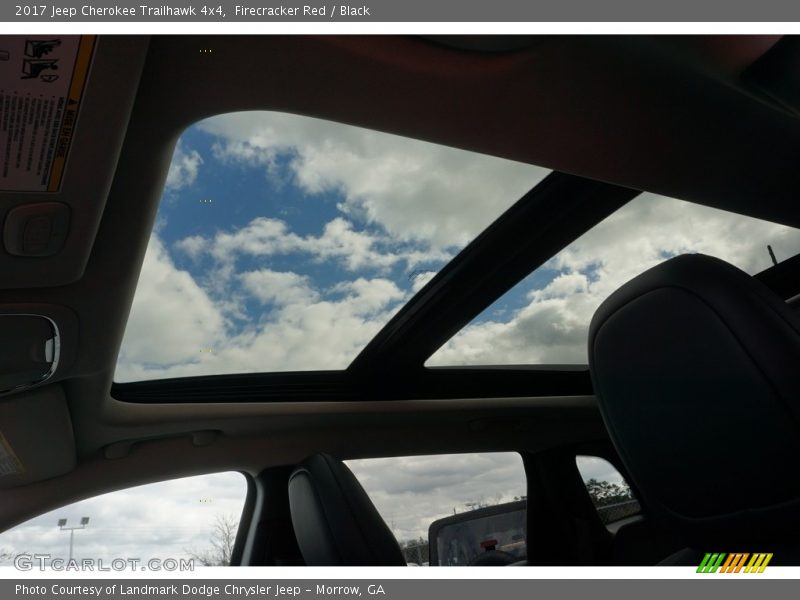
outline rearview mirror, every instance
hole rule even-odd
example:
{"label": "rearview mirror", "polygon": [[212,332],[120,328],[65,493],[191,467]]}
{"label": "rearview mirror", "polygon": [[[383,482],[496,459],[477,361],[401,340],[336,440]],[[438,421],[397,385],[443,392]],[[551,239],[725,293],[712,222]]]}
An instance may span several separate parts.
{"label": "rearview mirror", "polygon": [[526,499],[473,510],[440,519],[432,523],[429,528],[429,547],[430,565],[464,566],[469,565],[502,565],[524,560],[527,556],[526,533]]}

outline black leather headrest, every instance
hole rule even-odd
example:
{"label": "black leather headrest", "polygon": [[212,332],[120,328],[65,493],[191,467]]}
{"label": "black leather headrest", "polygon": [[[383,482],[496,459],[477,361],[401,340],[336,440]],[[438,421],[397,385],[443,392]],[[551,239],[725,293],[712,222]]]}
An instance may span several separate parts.
{"label": "black leather headrest", "polygon": [[590,326],[589,357],[594,386],[608,431],[647,507],[682,533],[689,544],[795,541],[800,529],[800,479],[796,462],[800,457],[800,319],[783,301],[757,280],[723,261],[703,255],[684,255],[667,261],[638,276],[608,298],[597,311]]}
{"label": "black leather headrest", "polygon": [[288,491],[292,522],[300,549],[307,564],[313,566],[395,566],[406,565],[402,552],[396,540],[354,475],[342,462],[326,454],[317,454],[304,461],[289,477]]}

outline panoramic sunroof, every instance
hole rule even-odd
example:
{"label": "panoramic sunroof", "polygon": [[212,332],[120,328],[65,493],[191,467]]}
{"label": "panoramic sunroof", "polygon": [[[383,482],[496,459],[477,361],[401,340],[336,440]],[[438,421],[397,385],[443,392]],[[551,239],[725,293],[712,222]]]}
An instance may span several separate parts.
{"label": "panoramic sunroof", "polygon": [[140,276],[117,365],[115,381],[122,382],[200,375],[345,368],[390,317],[464,246],[549,172],[537,167],[322,120],[279,113],[253,112],[221,115],[189,127],[177,145]]}
{"label": "panoramic sunroof", "polygon": [[768,245],[779,262],[800,253],[800,230],[678,200],[646,193],[640,195],[587,232],[505,294],[430,357],[426,366],[510,365],[515,364],[586,364],[589,322],[599,304],[623,284],[647,269],[671,257],[686,253],[704,253],[724,260],[753,275],[772,266]]}

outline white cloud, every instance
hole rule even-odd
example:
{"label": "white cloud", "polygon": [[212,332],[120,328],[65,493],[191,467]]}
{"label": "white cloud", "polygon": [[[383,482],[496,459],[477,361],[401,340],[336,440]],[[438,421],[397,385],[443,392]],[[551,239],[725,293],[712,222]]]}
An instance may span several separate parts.
{"label": "white cloud", "polygon": [[273,176],[276,155],[283,154],[291,156],[290,167],[297,185],[309,195],[335,190],[344,196],[340,206],[342,212],[382,226],[394,239],[423,241],[438,249],[465,245],[547,174],[546,169],[387,134],[311,118],[279,113],[250,112],[218,116],[201,123],[199,127],[223,139],[215,148],[215,155],[220,159],[252,165],[264,165]]}
{"label": "white cloud", "polygon": [[[221,262],[231,260],[237,253],[259,256],[268,256],[276,254],[285,254],[298,250],[302,243],[302,238],[289,231],[286,223],[278,219],[259,217],[250,222],[247,226],[232,233],[225,231],[218,232],[211,240],[205,240],[201,245],[198,236],[194,236],[192,244],[199,248],[208,248],[214,258]],[[181,248],[188,242],[184,240],[178,244]]]}
{"label": "white cloud", "polygon": [[436,276],[437,272],[433,271],[424,270],[412,273],[412,289],[415,293],[422,289],[429,282]]}
{"label": "white cloud", "polygon": [[200,235],[194,235],[175,242],[174,246],[180,251],[192,258],[197,259],[206,249],[208,245],[207,239]]}
{"label": "white cloud", "polygon": [[395,283],[387,279],[369,279],[360,278],[354,281],[343,282],[336,285],[334,291],[345,295],[345,301],[352,312],[359,315],[369,315],[374,314],[394,302],[400,301],[406,297],[405,293],[399,289]]}
{"label": "white cloud", "polygon": [[393,253],[382,253],[375,251],[376,239],[368,233],[354,230],[351,223],[342,218],[336,218],[325,225],[323,235],[318,238],[306,238],[305,242],[308,250],[322,259],[329,258],[337,258],[343,261],[348,269],[354,271],[366,267],[386,268],[403,258]]}
{"label": "white cloud", "polygon": [[344,369],[388,319],[398,301],[404,298],[402,292],[391,282],[384,279],[360,279],[337,286],[338,299],[312,299],[304,295],[306,287],[305,282],[299,283],[303,293],[287,292],[291,296],[295,296],[299,301],[288,303],[271,313],[255,328],[228,339],[226,345],[214,356],[213,373],[274,370]]}
{"label": "white cloud", "polygon": [[165,186],[167,191],[175,191],[193,184],[198,174],[200,167],[204,162],[200,154],[195,150],[185,151],[179,141],[175,151],[169,169]]}
{"label": "white cloud", "polygon": [[[217,344],[224,334],[225,320],[215,303],[188,272],[176,268],[157,234],[153,233],[149,242],[121,348],[117,371],[118,380],[128,380],[137,378],[136,372],[146,371],[145,365],[167,365],[201,360],[202,350]],[[139,365],[134,372],[134,365]]]}
{"label": "white cloud", "polygon": [[[160,242],[158,235],[154,233],[147,252],[115,376],[117,382],[207,374],[297,370],[344,369],[408,296],[393,282],[384,278],[358,278],[340,282],[328,289],[319,289],[309,277],[292,272],[259,269],[238,274],[233,268],[225,275],[212,276],[206,288],[201,287],[188,272],[177,269]],[[273,306],[261,314],[241,314],[241,303],[248,296]],[[233,321],[242,315],[247,319],[238,329]],[[218,278],[227,278],[228,282],[217,291]]]}
{"label": "white cloud", "polygon": [[210,238],[196,235],[177,241],[174,247],[195,259],[205,253],[210,254],[218,263],[229,264],[239,256],[266,257],[303,253],[318,261],[336,261],[351,272],[366,269],[387,269],[398,263],[405,263],[410,269],[421,262],[446,261],[452,255],[442,250],[423,250],[412,248],[389,247],[391,241],[377,234],[355,229],[353,223],[341,217],[337,217],[326,223],[320,235],[301,236],[291,231],[284,221],[272,218],[258,217],[242,228],[232,231],[220,231]]}
{"label": "white cloud", "polygon": [[273,303],[281,305],[302,304],[312,303],[318,299],[318,293],[312,288],[308,277],[302,276],[292,272],[278,272],[267,269],[243,273],[240,277],[246,290],[253,296],[264,303]]}
{"label": "white cloud", "polygon": [[558,274],[546,287],[539,290],[535,290],[529,293],[529,298],[540,302],[548,299],[569,297],[576,294],[587,292],[590,284],[588,278],[585,274],[576,272]]}

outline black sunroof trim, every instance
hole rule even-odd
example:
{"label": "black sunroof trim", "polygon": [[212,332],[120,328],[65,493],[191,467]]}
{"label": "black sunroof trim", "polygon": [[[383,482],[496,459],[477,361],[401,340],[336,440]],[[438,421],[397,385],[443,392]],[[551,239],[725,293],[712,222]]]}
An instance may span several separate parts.
{"label": "black sunroof trim", "polygon": [[216,375],[116,384],[112,384],[111,395],[117,400],[134,403],[153,404],[169,403],[292,402],[351,401],[380,401],[426,399],[463,399],[561,396],[580,396],[593,394],[588,368],[584,365],[546,366],[452,367],[423,368],[413,373],[399,373],[379,381],[369,378],[355,378],[346,371],[322,371],[233,375]]}

